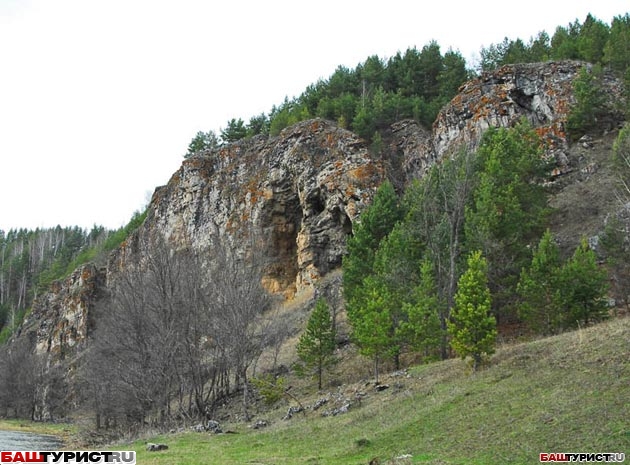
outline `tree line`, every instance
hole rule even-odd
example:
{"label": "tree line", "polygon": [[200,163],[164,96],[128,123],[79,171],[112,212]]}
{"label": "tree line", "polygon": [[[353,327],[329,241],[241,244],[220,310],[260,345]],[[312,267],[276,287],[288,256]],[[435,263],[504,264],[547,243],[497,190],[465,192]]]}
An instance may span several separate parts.
{"label": "tree line", "polygon": [[262,113],[251,118],[248,123],[239,118],[231,119],[218,136],[214,131],[198,132],[189,145],[186,158],[201,150],[217,148],[222,144],[257,135],[276,136],[286,127],[311,118],[319,117],[335,121],[341,127],[349,129],[370,141],[378,141],[386,129],[396,121],[407,118],[413,118],[428,126],[432,124],[440,108],[455,96],[460,85],[472,76],[472,72],[467,69],[465,60],[459,52],[450,49],[443,54],[436,41],[432,41],[418,50],[415,46],[386,59],[373,55],[353,69],[340,65],[330,77],[308,86],[301,95],[273,106],[269,114]]}
{"label": "tree line", "polygon": [[20,324],[25,315],[31,307],[34,298],[43,292],[47,292],[52,282],[68,277],[79,265],[89,262],[105,264],[107,254],[114,249],[134,230],[141,224],[147,213],[136,212],[127,225],[114,231],[95,225],[89,231],[76,226],[70,227],[38,228],[34,230],[22,229],[13,229],[6,232],[0,230],[0,343],[5,342],[12,333]]}
{"label": "tree line", "polygon": [[511,40],[506,37],[500,42],[481,49],[480,70],[488,71],[507,64],[541,62],[552,60],[579,60],[606,67],[610,69],[620,77],[628,77],[628,68],[630,64],[630,52],[628,48],[630,41],[630,14],[626,13],[614,17],[609,25],[589,13],[582,24],[578,19],[566,26],[558,26],[551,37],[545,30],[540,32],[526,43],[520,38]]}
{"label": "tree line", "polygon": [[33,298],[46,289],[53,280],[61,277],[74,269],[73,262],[85,247],[95,247],[106,238],[105,229],[96,227],[89,232],[77,227],[57,228],[29,230],[24,229],[5,231],[0,231],[0,326],[3,330],[3,340],[18,326],[26,310],[30,308]]}
{"label": "tree line", "polygon": [[565,26],[558,26],[551,37],[545,30],[526,41],[519,38],[512,40],[505,38],[502,42],[481,48],[478,69],[470,69],[459,52],[449,49],[443,54],[438,43],[433,40],[418,50],[415,46],[386,59],[373,55],[353,69],[340,65],[330,77],[309,85],[300,96],[285,100],[280,105],[274,105],[268,114],[263,113],[254,116],[247,122],[240,118],[233,118],[219,131],[198,132],[189,145],[185,158],[200,151],[218,148],[223,144],[258,135],[275,136],[284,128],[301,121],[316,117],[320,117],[337,122],[339,126],[353,131],[371,143],[377,151],[388,127],[397,120],[411,117],[428,128],[432,125],[440,109],[455,96],[460,85],[482,71],[488,71],[507,64],[540,62],[571,59],[585,61],[613,71],[620,78],[625,80],[628,89],[630,57],[630,14],[614,16],[609,25],[588,13],[583,23],[577,20]]}

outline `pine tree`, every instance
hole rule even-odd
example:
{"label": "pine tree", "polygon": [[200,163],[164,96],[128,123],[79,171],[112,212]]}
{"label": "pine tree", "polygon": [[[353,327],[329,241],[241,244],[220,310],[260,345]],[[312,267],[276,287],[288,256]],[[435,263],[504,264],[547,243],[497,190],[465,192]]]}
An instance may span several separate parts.
{"label": "pine tree", "polygon": [[604,53],[605,46],[609,40],[610,32],[610,27],[605,23],[595,18],[589,13],[581,27],[577,42],[578,51],[582,60],[592,63],[601,63]]}
{"label": "pine tree", "polygon": [[314,309],[308,321],[306,330],[301,336],[297,345],[297,354],[303,364],[300,371],[312,373],[318,379],[318,389],[322,389],[322,377],[324,371],[334,365],[336,360],[334,354],[336,346],[336,333],[329,307],[324,299],[320,297],[317,301]]}
{"label": "pine tree", "polygon": [[443,67],[438,76],[438,80],[440,85],[440,94],[443,100],[449,100],[457,94],[458,90],[462,83],[469,79],[470,73],[466,68],[466,61],[459,52],[450,49],[444,54],[443,63]]}
{"label": "pine tree", "polygon": [[586,239],[582,239],[573,256],[562,268],[560,272],[561,290],[561,296],[564,313],[564,327],[573,327],[601,320],[607,317],[607,302],[605,298],[608,287],[606,272],[598,266],[594,251],[590,248]]}
{"label": "pine tree", "polygon": [[343,266],[344,293],[347,301],[351,301],[354,294],[361,287],[363,279],[373,272],[375,255],[380,243],[391,231],[397,222],[401,220],[403,215],[402,210],[399,205],[399,199],[391,183],[387,181],[380,186],[375,195],[372,204],[361,214],[360,221],[356,227],[353,236],[349,238],[347,242],[348,254],[344,257]]}
{"label": "pine tree", "polygon": [[480,366],[484,355],[489,355],[493,353],[497,334],[496,321],[494,317],[489,314],[491,306],[491,297],[487,282],[487,264],[480,251],[472,252],[467,261],[467,269],[458,281],[458,288],[455,298],[455,305],[451,312],[451,318],[448,324],[448,332],[451,337],[451,347],[463,359],[469,356],[472,357],[472,365],[475,372]]}
{"label": "pine tree", "polygon": [[474,192],[472,205],[466,210],[466,222],[465,227],[468,250],[481,250],[489,263],[488,277],[495,308],[504,312],[511,307],[520,270],[530,261],[530,247],[535,246],[545,229],[546,218],[549,211],[547,191],[541,182],[548,172],[550,165],[542,156],[542,146],[540,138],[525,120],[513,128],[489,129],[484,135],[477,156],[482,167],[479,176],[479,181]]}
{"label": "pine tree", "polygon": [[218,148],[220,145],[219,139],[213,131],[209,131],[205,133],[200,130],[191,141],[188,147],[188,151],[184,156],[184,158],[188,158],[194,155],[194,154],[203,150],[210,150]]}
{"label": "pine tree", "polygon": [[581,59],[578,48],[578,41],[581,25],[577,18],[575,22],[571,23],[566,27],[560,26],[557,27],[551,39],[551,58],[555,60],[560,60],[573,59],[571,60]]}
{"label": "pine tree", "polygon": [[352,327],[351,337],[359,348],[361,354],[372,358],[374,365],[375,382],[379,382],[379,369],[382,359],[394,355],[400,351],[397,341],[397,336],[392,321],[392,299],[385,285],[375,276],[368,276],[364,281],[359,293],[355,294],[348,306],[348,318]]}
{"label": "pine tree", "polygon": [[519,304],[519,315],[528,325],[535,332],[547,335],[555,333],[561,322],[559,299],[559,272],[561,268],[561,262],[558,248],[551,234],[547,229],[534,253],[530,265],[522,270],[517,288],[518,293],[521,300]]}
{"label": "pine tree", "polygon": [[429,260],[425,258],[421,263],[420,272],[420,281],[413,291],[412,302],[404,302],[402,310],[407,319],[400,324],[398,330],[401,339],[426,357],[431,358],[439,349],[442,337],[442,333],[439,316],[442,305],[438,298],[433,266]]}
{"label": "pine tree", "polygon": [[598,120],[604,111],[605,99],[605,95],[602,89],[603,72],[601,66],[593,66],[591,69],[583,67],[574,81],[573,86],[576,101],[567,119],[566,127],[568,132],[574,140],[587,133],[596,129]]}
{"label": "pine tree", "polygon": [[619,15],[612,19],[609,38],[604,48],[604,55],[603,60],[618,76],[623,76],[630,67],[630,47],[627,46],[630,42],[630,14],[626,12],[623,16]]}
{"label": "pine tree", "polygon": [[221,129],[220,134],[221,140],[226,143],[231,143],[247,137],[247,128],[244,122],[241,118],[233,118],[228,121],[226,129]]}

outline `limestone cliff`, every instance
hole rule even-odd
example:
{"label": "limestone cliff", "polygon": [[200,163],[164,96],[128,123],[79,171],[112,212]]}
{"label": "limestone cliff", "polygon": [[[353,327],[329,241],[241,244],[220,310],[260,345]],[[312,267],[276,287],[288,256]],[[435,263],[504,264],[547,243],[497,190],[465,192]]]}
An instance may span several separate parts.
{"label": "limestone cliff", "polygon": [[144,235],[158,233],[174,244],[189,246],[199,251],[212,245],[213,238],[220,236],[240,250],[255,246],[271,264],[266,277],[266,285],[273,292],[285,292],[288,296],[313,284],[317,279],[340,266],[345,249],[345,240],[362,209],[369,203],[384,174],[382,166],[369,155],[365,143],[352,133],[324,120],[317,119],[304,122],[286,129],[276,138],[256,137],[231,144],[217,151],[201,153],[185,161],[166,186],[157,189],[152,200],[148,216],[139,234]]}
{"label": "limestone cliff", "polygon": [[[484,132],[490,127],[510,127],[524,117],[548,143],[549,155],[554,156],[561,170],[566,170],[568,143],[565,126],[570,109],[576,103],[572,85],[582,67],[592,65],[576,61],[563,61],[543,63],[508,65],[491,72],[485,72],[479,77],[464,84],[455,98],[441,110],[434,124],[433,131],[434,154],[437,159],[461,147],[472,149],[477,147]],[[624,118],[615,105],[623,98],[622,83],[607,73],[603,82],[603,90],[607,97],[609,120],[601,122],[603,128],[611,130]]]}
{"label": "limestone cliff", "polygon": [[[267,288],[289,298],[299,291],[310,288],[318,279],[339,267],[345,250],[345,241],[360,213],[370,202],[378,186],[387,176],[401,187],[411,179],[422,176],[433,163],[456,152],[459,147],[476,148],[485,129],[494,126],[507,127],[526,117],[549,142],[549,152],[559,163],[559,173],[570,169],[567,138],[564,127],[569,109],[574,102],[571,84],[584,64],[576,62],[551,63],[508,66],[483,74],[462,86],[459,93],[440,113],[430,132],[413,121],[402,121],[393,125],[384,140],[383,153],[375,155],[369,152],[365,143],[353,133],[322,119],[306,121],[285,129],[278,137],[268,138],[260,136],[230,144],[216,151],[201,153],[184,161],[167,185],[157,189],[149,206],[147,219],[138,231],[110,257],[105,277],[94,268],[84,267],[37,299],[32,315],[25,324],[25,330],[37,333],[37,350],[63,357],[65,349],[78,344],[87,336],[89,313],[94,300],[112,277],[124,271],[126,255],[148,252],[145,239],[159,234],[177,246],[207,251],[212,249],[213,239],[220,236],[241,251],[255,246],[270,262],[265,280]],[[604,86],[611,102],[621,98],[621,84],[608,76]],[[611,106],[609,126],[614,127],[621,118]]]}
{"label": "limestone cliff", "polygon": [[54,360],[63,360],[68,353],[72,353],[87,339],[91,323],[91,316],[90,312],[94,304],[100,297],[105,285],[105,273],[92,264],[88,264],[80,267],[64,280],[53,283],[51,290],[35,300],[31,313],[25,318],[21,328],[25,331],[31,331],[35,341],[36,351],[40,353],[49,353]]}

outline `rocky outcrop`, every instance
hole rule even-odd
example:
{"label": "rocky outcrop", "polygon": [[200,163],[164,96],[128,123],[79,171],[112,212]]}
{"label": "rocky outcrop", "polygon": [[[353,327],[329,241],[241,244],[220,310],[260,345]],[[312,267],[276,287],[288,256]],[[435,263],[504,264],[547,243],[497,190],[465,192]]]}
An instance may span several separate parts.
{"label": "rocky outcrop", "polygon": [[153,196],[148,217],[139,234],[147,235],[158,232],[173,243],[201,250],[211,248],[215,239],[220,236],[243,254],[254,248],[270,263],[265,282],[270,291],[291,294],[311,285],[322,276],[341,265],[346,239],[361,210],[369,204],[376,189],[383,179],[384,169],[369,155],[365,143],[352,133],[324,120],[315,119],[287,128],[276,138],[256,137],[231,144],[216,151],[202,153],[185,161],[166,186],[159,188]]}
{"label": "rocky outcrop", "polygon": [[391,127],[390,143],[386,150],[386,156],[388,172],[388,178],[393,180],[395,184],[401,187],[408,184],[410,180],[422,177],[436,161],[436,155],[432,133],[413,120],[404,120],[394,123]]}
{"label": "rocky outcrop", "polygon": [[34,334],[36,349],[37,353],[47,353],[55,360],[63,360],[67,354],[72,352],[86,340],[90,326],[91,310],[98,299],[104,287],[105,272],[90,264],[79,267],[66,280],[54,282],[49,292],[43,294],[36,299],[31,312],[25,319],[22,325],[21,332]]}
{"label": "rocky outcrop", "polygon": [[[569,170],[565,123],[574,98],[571,84],[585,63],[573,62],[552,62],[547,63],[506,66],[492,72],[487,72],[463,85],[459,94],[440,112],[431,132],[410,120],[395,123],[384,140],[383,153],[373,156],[358,136],[327,121],[318,119],[303,122],[285,129],[278,137],[268,138],[260,136],[230,144],[216,151],[200,153],[186,160],[166,185],[155,190],[144,225],[108,260],[107,275],[91,266],[82,267],[63,283],[56,284],[50,292],[39,297],[27,322],[36,329],[38,350],[62,358],[67,349],[77,346],[86,339],[91,302],[105,285],[124,270],[128,255],[150,253],[149,238],[160,235],[178,247],[189,247],[210,255],[218,237],[243,254],[260,253],[268,264],[264,285],[270,290],[289,297],[310,287],[323,276],[340,267],[347,237],[360,213],[371,201],[376,190],[386,176],[401,188],[413,178],[421,177],[432,164],[462,148],[476,149],[485,130],[493,126],[508,127],[525,117],[547,141],[548,153],[560,163],[560,170]],[[603,86],[611,102],[621,99],[621,83],[607,75]],[[611,106],[606,124],[614,127],[621,118]]]}
{"label": "rocky outcrop", "polygon": [[[438,159],[463,147],[473,150],[478,146],[484,132],[490,127],[511,127],[524,117],[548,143],[548,153],[556,158],[561,170],[566,168],[566,152],[568,144],[565,124],[571,108],[576,103],[572,84],[582,68],[591,64],[574,61],[508,65],[493,71],[484,73],[463,85],[458,94],[439,114],[433,126],[434,155]],[[614,106],[623,98],[622,84],[609,74],[604,76],[603,89],[608,99],[610,120],[603,123],[611,130],[623,117]]]}

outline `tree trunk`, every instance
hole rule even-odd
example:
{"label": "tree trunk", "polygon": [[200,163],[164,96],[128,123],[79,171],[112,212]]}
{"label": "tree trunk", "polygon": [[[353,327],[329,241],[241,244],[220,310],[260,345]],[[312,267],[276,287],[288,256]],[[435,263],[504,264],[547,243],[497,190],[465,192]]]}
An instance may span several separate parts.
{"label": "tree trunk", "polygon": [[321,390],[322,388],[322,379],[323,365],[321,357],[318,361],[318,367],[317,371],[318,379],[318,390]]}
{"label": "tree trunk", "polygon": [[473,357],[473,371],[476,373],[481,364],[481,354],[474,354]]}
{"label": "tree trunk", "polygon": [[248,388],[248,382],[247,378],[246,369],[242,371],[241,378],[243,385],[243,413],[245,421],[249,421],[250,420],[250,416],[248,410],[248,395],[249,397]]}

